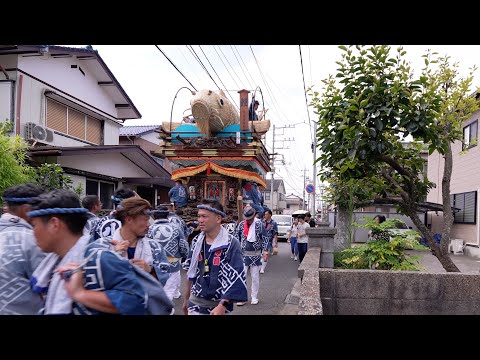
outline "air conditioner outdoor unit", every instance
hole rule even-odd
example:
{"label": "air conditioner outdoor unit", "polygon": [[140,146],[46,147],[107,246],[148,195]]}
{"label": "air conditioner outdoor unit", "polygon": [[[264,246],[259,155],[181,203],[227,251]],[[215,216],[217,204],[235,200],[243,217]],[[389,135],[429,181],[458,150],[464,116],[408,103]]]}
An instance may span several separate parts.
{"label": "air conditioner outdoor unit", "polygon": [[53,144],[54,138],[54,134],[53,130],[43,126],[34,123],[28,122],[25,127],[25,140],[32,140],[47,144]]}

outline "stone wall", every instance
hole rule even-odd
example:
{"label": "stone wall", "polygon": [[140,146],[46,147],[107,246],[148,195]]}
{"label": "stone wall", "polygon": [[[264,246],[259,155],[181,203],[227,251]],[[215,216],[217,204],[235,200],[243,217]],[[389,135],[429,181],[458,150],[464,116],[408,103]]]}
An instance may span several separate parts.
{"label": "stone wall", "polygon": [[320,296],[323,307],[323,314],[328,315],[448,315],[460,315],[480,314],[480,276],[475,274],[453,273],[433,273],[417,272],[370,270],[319,269]]}

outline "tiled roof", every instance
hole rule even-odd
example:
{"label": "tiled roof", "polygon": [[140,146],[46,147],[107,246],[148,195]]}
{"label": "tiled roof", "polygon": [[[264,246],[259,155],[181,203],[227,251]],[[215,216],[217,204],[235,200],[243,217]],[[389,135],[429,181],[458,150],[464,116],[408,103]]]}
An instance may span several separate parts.
{"label": "tiled roof", "polygon": [[122,136],[136,136],[144,134],[159,129],[160,125],[144,125],[142,126],[124,126],[119,129],[119,135]]}
{"label": "tiled roof", "polygon": [[[278,191],[280,184],[283,184],[283,180],[281,179],[274,179],[274,191]],[[271,179],[267,179],[269,180],[266,180],[266,190],[270,190],[271,188]]]}

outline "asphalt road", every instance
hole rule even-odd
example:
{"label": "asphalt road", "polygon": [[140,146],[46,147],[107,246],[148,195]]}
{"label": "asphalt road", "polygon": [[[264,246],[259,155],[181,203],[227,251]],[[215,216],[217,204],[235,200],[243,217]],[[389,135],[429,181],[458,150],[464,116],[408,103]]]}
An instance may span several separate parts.
{"label": "asphalt road", "polygon": [[[278,255],[270,257],[265,273],[260,275],[259,303],[251,306],[250,301],[243,306],[235,306],[232,314],[239,315],[278,315],[283,310],[285,297],[290,293],[297,279],[298,262],[290,258],[291,253],[289,244],[285,242],[279,242],[279,251]],[[182,297],[179,299],[174,299],[175,307],[175,315],[183,315],[182,306],[185,291],[186,277],[186,271],[181,270],[182,281],[181,286]],[[251,288],[250,272],[247,276],[248,292],[250,300]]]}

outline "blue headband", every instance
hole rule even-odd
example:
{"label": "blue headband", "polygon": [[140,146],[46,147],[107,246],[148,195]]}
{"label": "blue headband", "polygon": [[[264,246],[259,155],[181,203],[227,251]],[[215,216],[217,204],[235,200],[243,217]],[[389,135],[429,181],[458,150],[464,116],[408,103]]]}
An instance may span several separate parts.
{"label": "blue headband", "polygon": [[150,211],[152,214],[156,213],[158,214],[163,213],[167,213],[171,212],[167,209],[168,210],[161,210],[158,209]]}
{"label": "blue headband", "polygon": [[28,203],[32,201],[33,199],[34,198],[24,197],[26,198],[10,197],[3,197],[4,201],[14,203]]}
{"label": "blue headband", "polygon": [[31,211],[26,214],[30,217],[34,217],[52,214],[85,214],[89,211],[88,210],[84,208],[45,208],[47,209],[42,209]]}
{"label": "blue headband", "polygon": [[223,212],[219,210],[214,208],[207,205],[197,205],[197,208],[200,209],[208,210],[213,212],[217,214],[223,216],[221,217],[226,217],[226,214]]}
{"label": "blue headband", "polygon": [[119,202],[123,201],[124,199],[116,197],[112,195],[111,198],[113,200]]}

